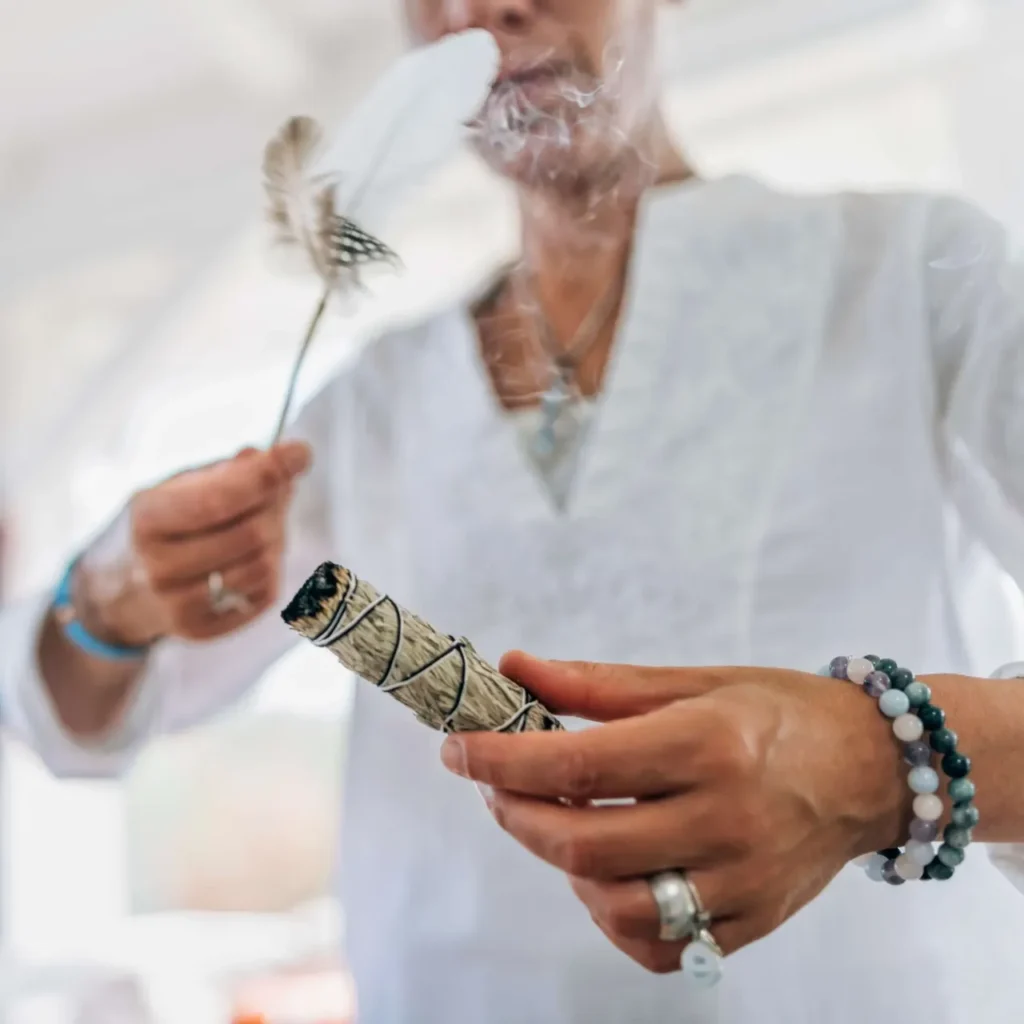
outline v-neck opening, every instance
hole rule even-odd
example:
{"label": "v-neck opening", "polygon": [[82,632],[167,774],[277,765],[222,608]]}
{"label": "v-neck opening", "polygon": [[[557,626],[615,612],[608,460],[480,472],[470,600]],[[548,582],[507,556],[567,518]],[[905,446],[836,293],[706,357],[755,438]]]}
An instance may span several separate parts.
{"label": "v-neck opening", "polygon": [[537,412],[536,404],[510,410],[502,401],[485,361],[482,341],[474,313],[475,308],[498,286],[515,264],[507,264],[476,291],[470,302],[459,310],[468,349],[464,353],[473,377],[483,390],[487,409],[494,421],[499,424],[504,443],[513,445],[515,462],[529,476],[537,496],[551,514],[560,519],[570,515],[578,504],[595,461],[603,434],[610,429],[609,414],[614,408],[621,378],[635,347],[638,318],[639,272],[643,262],[643,247],[649,231],[649,219],[659,203],[683,196],[694,196],[725,179],[711,180],[692,178],[651,188],[641,200],[626,270],[622,299],[599,392],[583,399],[590,407],[580,449],[574,455],[574,471],[563,503],[560,507],[537,465],[525,449],[519,416]]}
{"label": "v-neck opening", "polygon": [[465,354],[474,379],[483,391],[488,414],[499,426],[504,444],[512,445],[514,462],[529,478],[537,497],[551,514],[560,519],[571,513],[597,429],[614,386],[626,333],[624,329],[632,312],[633,295],[631,285],[633,261],[631,257],[627,273],[620,313],[616,324],[600,391],[596,394],[580,399],[589,407],[586,425],[578,449],[573,455],[574,469],[562,504],[557,500],[537,463],[532,459],[526,447],[523,420],[541,415],[538,405],[532,404],[510,409],[503,402],[485,362],[479,330],[474,315],[475,302],[459,311],[468,348]]}

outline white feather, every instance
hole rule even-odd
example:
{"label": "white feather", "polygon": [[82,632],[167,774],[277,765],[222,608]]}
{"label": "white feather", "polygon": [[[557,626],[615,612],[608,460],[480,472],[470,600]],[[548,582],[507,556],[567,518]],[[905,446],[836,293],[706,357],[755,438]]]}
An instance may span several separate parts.
{"label": "white feather", "polygon": [[453,156],[467,136],[466,123],[479,111],[498,72],[500,56],[494,38],[484,30],[470,30],[409,52],[390,67],[332,135],[328,144],[313,161],[312,174],[329,176],[336,184],[336,208],[371,232],[377,232],[392,215],[404,192],[423,181],[425,177]]}

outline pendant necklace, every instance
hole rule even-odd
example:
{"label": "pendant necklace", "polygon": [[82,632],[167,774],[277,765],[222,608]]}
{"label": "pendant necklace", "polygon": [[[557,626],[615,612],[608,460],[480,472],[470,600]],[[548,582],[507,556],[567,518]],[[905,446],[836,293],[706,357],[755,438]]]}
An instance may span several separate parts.
{"label": "pendant necklace", "polygon": [[559,450],[572,440],[566,433],[566,416],[581,400],[577,377],[579,365],[596,344],[615,310],[619,297],[614,289],[608,289],[591,308],[566,347],[562,349],[558,346],[549,321],[534,294],[535,310],[540,342],[551,364],[550,381],[540,400],[541,421],[531,446],[536,457],[551,460],[559,455]]}

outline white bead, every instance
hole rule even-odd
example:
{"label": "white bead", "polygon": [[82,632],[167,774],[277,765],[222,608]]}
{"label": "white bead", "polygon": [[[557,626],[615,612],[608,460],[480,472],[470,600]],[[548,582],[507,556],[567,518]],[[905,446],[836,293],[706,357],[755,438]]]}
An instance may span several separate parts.
{"label": "white bead", "polygon": [[929,842],[924,842],[912,839],[907,844],[905,850],[905,856],[917,863],[924,866],[932,862],[935,856],[935,852],[933,844]]}
{"label": "white bead", "polygon": [[853,865],[862,869],[867,869],[877,855],[876,853],[872,853],[859,856],[853,860]]}
{"label": "white bead", "polygon": [[908,784],[912,791],[919,794],[933,794],[939,789],[940,781],[937,771],[924,765],[912,768],[908,776]]}
{"label": "white bead", "polygon": [[938,821],[943,815],[943,804],[941,798],[933,793],[924,793],[916,797],[913,802],[913,812],[916,817],[925,821]]}
{"label": "white bead", "polygon": [[906,881],[914,881],[922,878],[924,873],[924,866],[911,858],[906,853],[896,859],[895,864],[895,869],[898,875]]}
{"label": "white bead", "polygon": [[703,941],[695,941],[685,948],[681,960],[681,964],[684,974],[692,983],[702,988],[711,988],[719,982],[723,974],[722,961],[718,954]]}
{"label": "white bead", "polygon": [[868,675],[875,671],[874,665],[865,659],[861,658],[855,658],[849,661],[847,672],[847,677],[850,682],[861,685]]}
{"label": "white bead", "polygon": [[924,727],[920,718],[914,714],[907,713],[899,716],[893,722],[893,732],[900,741],[908,743],[920,739],[923,734]]}

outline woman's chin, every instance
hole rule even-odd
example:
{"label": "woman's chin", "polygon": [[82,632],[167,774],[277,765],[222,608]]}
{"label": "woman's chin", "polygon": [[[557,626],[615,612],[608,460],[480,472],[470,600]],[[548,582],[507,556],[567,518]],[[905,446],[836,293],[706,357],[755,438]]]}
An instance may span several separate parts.
{"label": "woman's chin", "polygon": [[599,187],[604,191],[612,191],[616,185],[612,169],[622,167],[621,154],[612,153],[607,146],[577,144],[568,146],[545,139],[528,138],[517,141],[515,146],[494,146],[478,143],[475,150],[491,170],[517,187],[533,190],[549,190],[561,193],[576,194]]}

